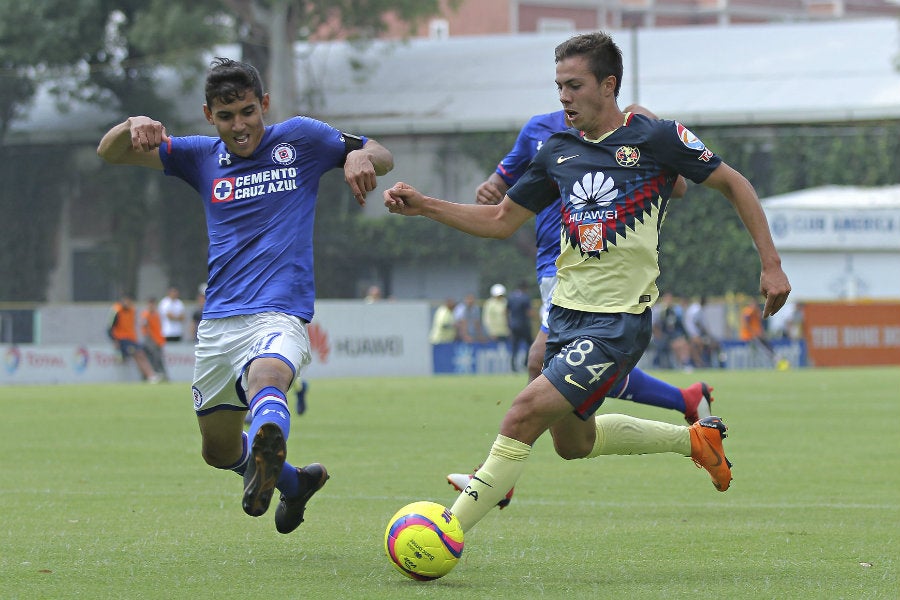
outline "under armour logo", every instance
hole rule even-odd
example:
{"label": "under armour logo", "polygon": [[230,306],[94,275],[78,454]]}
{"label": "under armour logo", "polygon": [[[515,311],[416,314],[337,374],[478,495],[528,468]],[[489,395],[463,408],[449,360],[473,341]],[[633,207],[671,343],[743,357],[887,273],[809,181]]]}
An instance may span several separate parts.
{"label": "under armour logo", "polygon": [[231,164],[230,154],[226,152],[219,155],[218,160],[220,166],[230,166]]}

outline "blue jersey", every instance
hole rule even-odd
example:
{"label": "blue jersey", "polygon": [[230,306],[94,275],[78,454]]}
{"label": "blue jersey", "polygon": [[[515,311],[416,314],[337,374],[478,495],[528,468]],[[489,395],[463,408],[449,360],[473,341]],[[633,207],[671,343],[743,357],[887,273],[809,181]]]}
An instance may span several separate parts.
{"label": "blue jersey", "polygon": [[267,126],[259,146],[249,158],[231,155],[222,139],[206,136],[171,137],[171,143],[160,148],[160,155],[166,174],[181,178],[197,190],[203,202],[209,240],[208,263],[208,284],[202,318],[216,318],[273,311],[296,316],[311,322],[314,312],[313,229],[319,178],[329,170],[343,165],[347,151],[343,134],[327,124],[307,117],[295,117],[282,123]]}
{"label": "blue jersey", "polygon": [[[531,118],[521,130],[513,147],[497,166],[496,172],[511,188],[525,172],[536,154],[551,135],[567,128],[564,111],[560,110],[552,113],[537,115]],[[543,277],[553,277],[556,273],[556,262],[560,249],[560,233],[561,203],[558,201],[537,213],[535,221],[536,243],[537,248],[536,265],[538,283]]]}
{"label": "blue jersey", "polygon": [[640,314],[655,302],[658,296],[658,237],[669,197],[679,173],[700,184],[720,165],[721,160],[684,126],[674,121],[655,120],[629,112],[621,126],[597,140],[589,140],[573,128],[555,134],[543,145],[527,171],[507,193],[512,200],[537,214],[562,199],[562,211],[557,283],[551,302],[562,307],[583,312]]}

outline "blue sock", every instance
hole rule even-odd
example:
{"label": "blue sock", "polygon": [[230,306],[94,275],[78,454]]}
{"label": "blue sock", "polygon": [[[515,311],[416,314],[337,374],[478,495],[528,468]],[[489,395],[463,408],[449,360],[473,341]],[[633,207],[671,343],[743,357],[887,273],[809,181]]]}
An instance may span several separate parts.
{"label": "blue sock", "polygon": [[[271,386],[261,389],[250,402],[250,409],[252,416],[252,421],[247,434],[248,439],[253,439],[261,426],[267,423],[276,423],[281,429],[286,441],[288,437],[290,428],[290,414],[285,394],[276,388]],[[299,480],[296,468],[286,461],[283,466],[275,487],[287,497],[296,497],[299,493]]]}
{"label": "blue sock", "polygon": [[249,449],[248,436],[246,432],[242,432],[242,452],[238,461],[231,465],[219,468],[226,470],[231,470],[242,476],[244,474],[249,456]]}
{"label": "blue sock", "polygon": [[299,478],[295,467],[285,462],[276,484],[276,488],[287,497],[291,498],[299,496]]}
{"label": "blue sock", "polygon": [[248,432],[248,439],[253,440],[262,425],[268,423],[274,423],[279,426],[286,441],[287,440],[290,428],[290,414],[285,394],[277,388],[270,386],[262,389],[252,399],[249,407],[252,420]]}
{"label": "blue sock", "polygon": [[652,377],[638,368],[634,368],[625,379],[610,392],[608,396],[632,401],[643,404],[672,409],[684,413],[685,409],[685,401],[680,389],[659,379]]}

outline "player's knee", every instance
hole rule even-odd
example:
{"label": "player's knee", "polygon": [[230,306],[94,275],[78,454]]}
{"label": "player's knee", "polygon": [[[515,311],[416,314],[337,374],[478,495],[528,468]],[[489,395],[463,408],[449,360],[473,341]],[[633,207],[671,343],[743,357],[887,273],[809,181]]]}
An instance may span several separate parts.
{"label": "player's knee", "polygon": [[574,460],[583,458],[589,455],[593,448],[593,441],[581,438],[580,436],[566,435],[553,435],[554,448],[558,456],[566,460]]}
{"label": "player's knee", "polygon": [[574,460],[586,457],[591,452],[591,447],[588,445],[573,443],[573,440],[569,440],[564,443],[554,440],[554,447],[557,454],[565,460]]}
{"label": "player's knee", "polygon": [[232,456],[233,452],[224,452],[223,449],[211,446],[203,445],[201,452],[202,457],[207,465],[219,469],[228,469],[237,459],[237,457]]}

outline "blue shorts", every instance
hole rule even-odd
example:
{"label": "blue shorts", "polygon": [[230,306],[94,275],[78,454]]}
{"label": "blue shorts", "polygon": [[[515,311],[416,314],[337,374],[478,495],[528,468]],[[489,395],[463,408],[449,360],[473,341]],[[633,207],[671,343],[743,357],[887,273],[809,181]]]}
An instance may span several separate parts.
{"label": "blue shorts", "polygon": [[140,344],[134,341],[125,339],[120,339],[115,342],[124,361],[136,354],[142,347]]}
{"label": "blue shorts", "polygon": [[576,415],[583,420],[590,418],[602,404],[607,395],[636,365],[650,342],[652,333],[652,318],[650,309],[640,314],[620,313],[595,313],[578,311],[551,305],[548,318],[550,331],[545,352],[543,374],[572,405]]}

